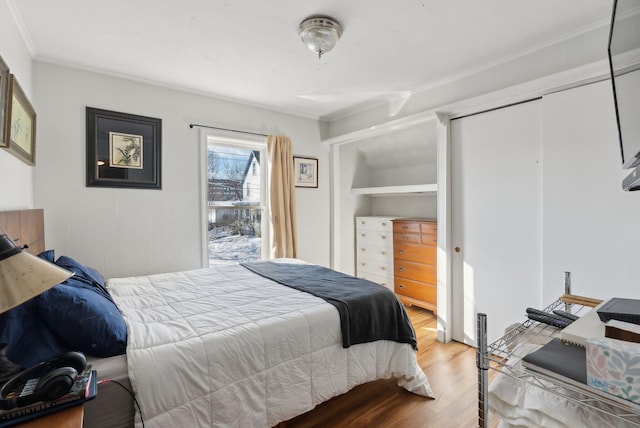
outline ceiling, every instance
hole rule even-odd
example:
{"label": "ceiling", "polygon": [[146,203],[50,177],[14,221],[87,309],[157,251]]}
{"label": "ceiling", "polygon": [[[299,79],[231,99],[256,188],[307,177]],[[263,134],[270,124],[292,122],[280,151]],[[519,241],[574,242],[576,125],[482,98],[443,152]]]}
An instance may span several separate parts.
{"label": "ceiling", "polygon": [[[67,0],[6,0],[36,60],[76,67],[233,100],[306,117],[328,120],[345,115],[372,103],[394,102],[453,75],[460,75],[487,64],[496,63],[552,41],[608,22],[612,4],[609,0],[313,0],[111,0],[107,1]],[[343,36],[336,48],[319,59],[305,48],[298,35],[298,25],[303,19],[316,14],[331,15],[343,25]]]}

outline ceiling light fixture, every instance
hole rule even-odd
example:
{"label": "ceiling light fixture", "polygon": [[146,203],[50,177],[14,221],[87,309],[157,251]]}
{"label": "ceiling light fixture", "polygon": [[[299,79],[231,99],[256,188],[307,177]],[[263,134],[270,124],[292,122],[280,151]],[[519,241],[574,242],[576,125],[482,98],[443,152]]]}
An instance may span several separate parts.
{"label": "ceiling light fixture", "polygon": [[299,29],[299,33],[302,40],[309,50],[317,54],[319,59],[324,54],[332,50],[342,35],[342,28],[338,22],[334,19],[326,16],[313,16],[301,21]]}

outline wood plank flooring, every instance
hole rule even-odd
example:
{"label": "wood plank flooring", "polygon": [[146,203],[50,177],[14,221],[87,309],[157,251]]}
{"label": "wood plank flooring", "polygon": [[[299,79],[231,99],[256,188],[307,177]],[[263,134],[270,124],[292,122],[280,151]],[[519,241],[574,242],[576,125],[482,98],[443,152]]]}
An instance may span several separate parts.
{"label": "wood plank flooring", "polygon": [[[416,428],[430,427],[439,428],[478,427],[477,371],[475,358],[475,348],[456,342],[445,344],[436,341],[436,319],[432,312],[411,306],[407,310],[416,331],[419,349],[417,359],[429,379],[433,391],[437,398],[435,400],[410,393],[397,385],[395,379],[375,381],[357,387],[347,393],[332,399],[320,405],[313,410],[285,423],[287,428],[320,427],[389,427]],[[490,418],[490,428],[498,427],[498,421],[494,418]],[[491,379],[496,371],[490,370],[489,374]]]}

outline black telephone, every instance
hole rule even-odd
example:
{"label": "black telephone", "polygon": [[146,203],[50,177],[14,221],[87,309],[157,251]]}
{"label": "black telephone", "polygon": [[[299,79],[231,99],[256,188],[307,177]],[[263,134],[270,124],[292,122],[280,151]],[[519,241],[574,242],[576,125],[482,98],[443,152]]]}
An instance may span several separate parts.
{"label": "black telephone", "polygon": [[17,374],[6,382],[0,390],[0,410],[7,410],[32,404],[41,401],[53,401],[68,393],[74,384],[76,377],[86,369],[87,365],[86,357],[81,352],[68,352],[59,357],[38,364]]}

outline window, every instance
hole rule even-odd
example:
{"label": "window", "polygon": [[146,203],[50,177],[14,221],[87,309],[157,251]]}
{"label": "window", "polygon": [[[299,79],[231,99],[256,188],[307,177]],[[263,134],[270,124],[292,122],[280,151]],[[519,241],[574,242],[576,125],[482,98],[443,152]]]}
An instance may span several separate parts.
{"label": "window", "polygon": [[230,141],[209,136],[207,140],[206,185],[206,214],[207,224],[206,239],[209,265],[254,261],[264,259],[268,253],[269,221],[264,214],[266,207],[266,188],[265,184],[266,168],[261,161],[267,159],[265,143]]}

